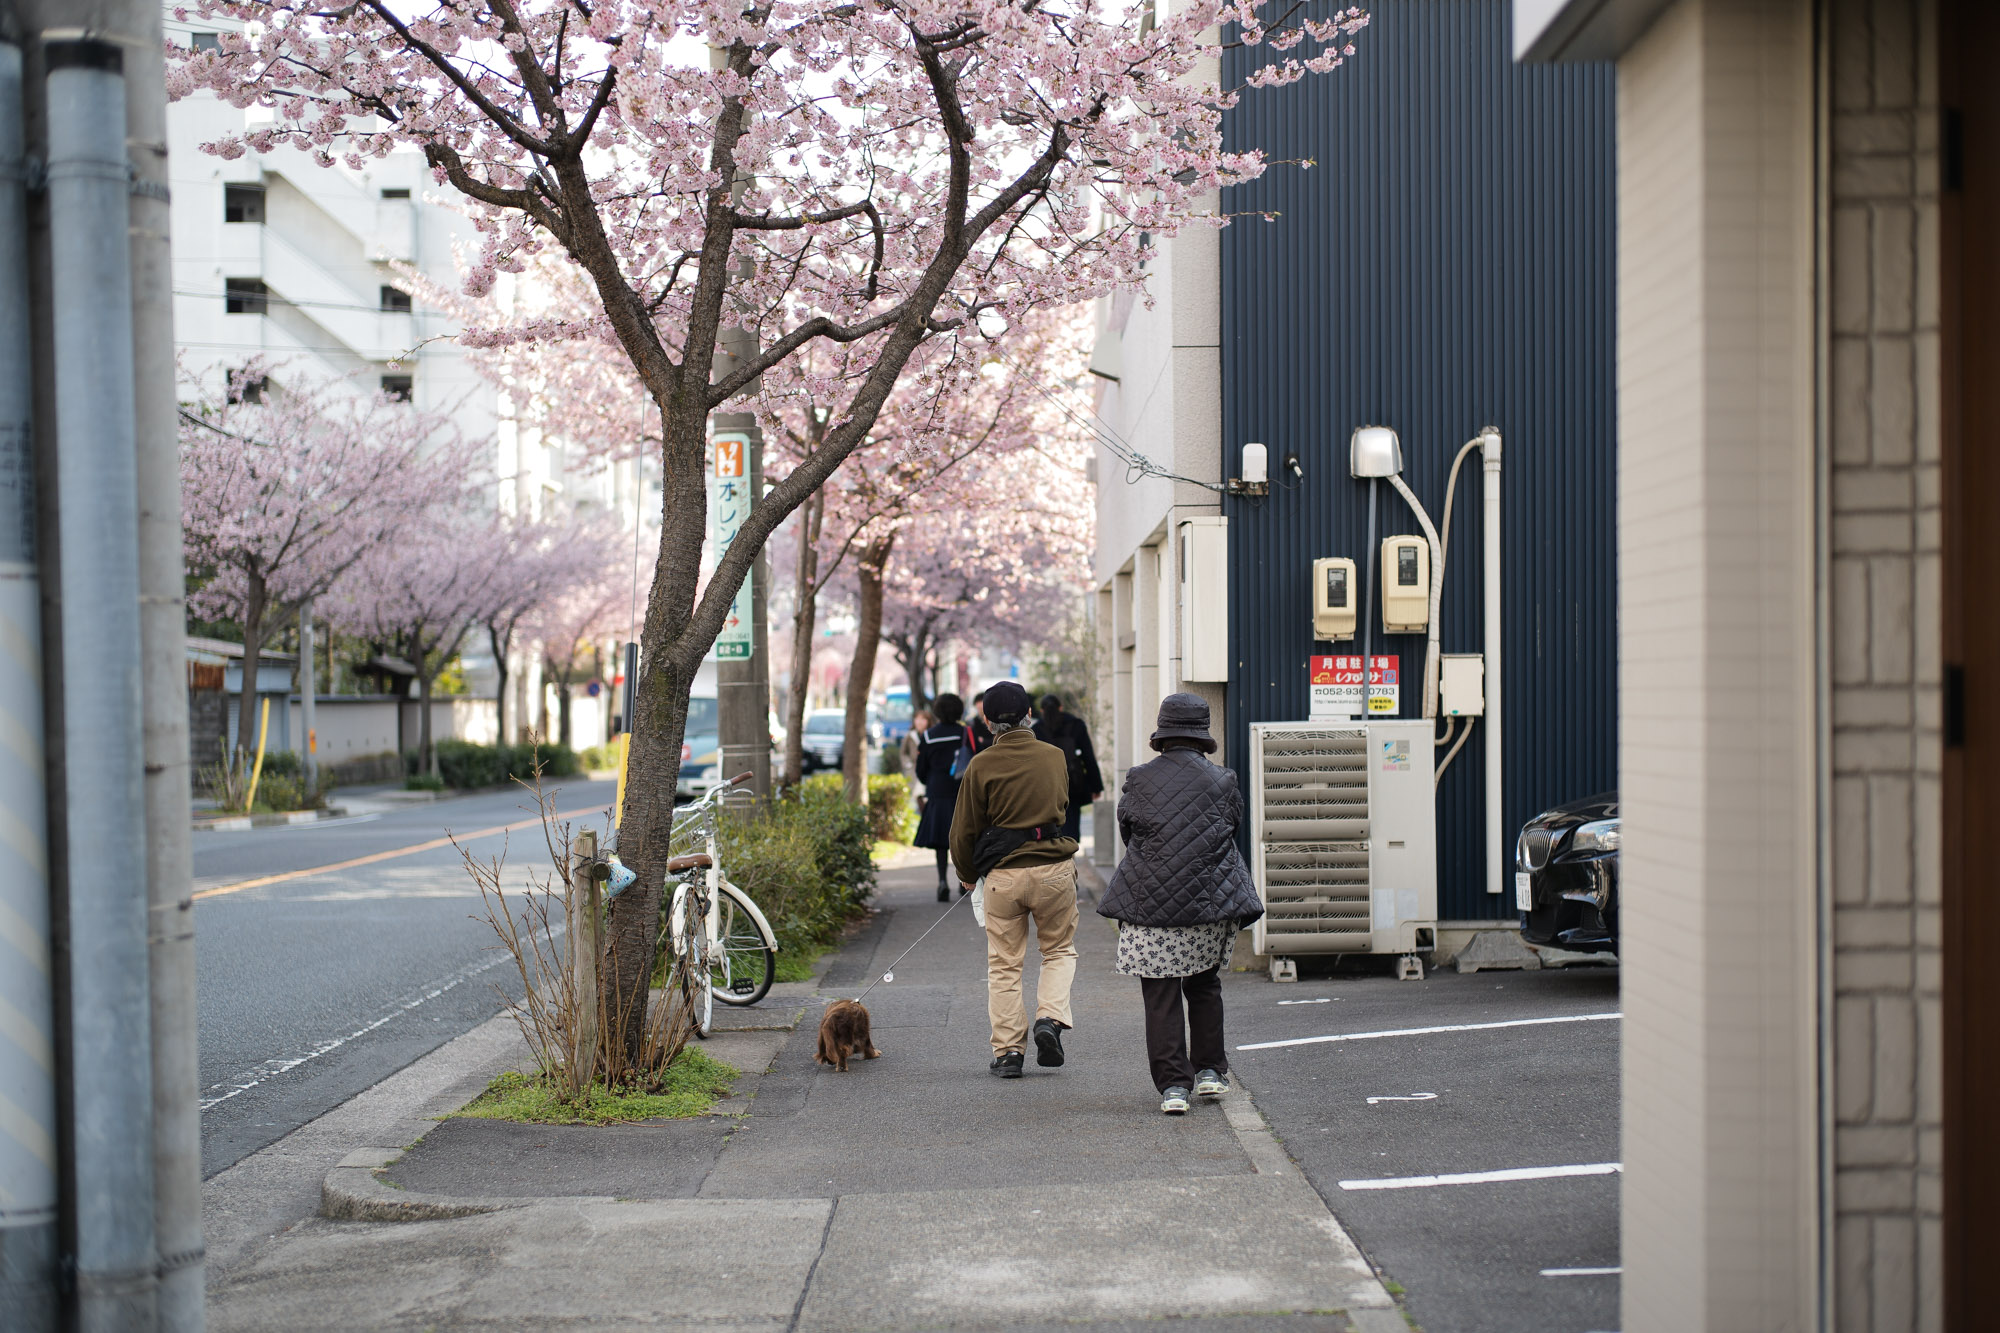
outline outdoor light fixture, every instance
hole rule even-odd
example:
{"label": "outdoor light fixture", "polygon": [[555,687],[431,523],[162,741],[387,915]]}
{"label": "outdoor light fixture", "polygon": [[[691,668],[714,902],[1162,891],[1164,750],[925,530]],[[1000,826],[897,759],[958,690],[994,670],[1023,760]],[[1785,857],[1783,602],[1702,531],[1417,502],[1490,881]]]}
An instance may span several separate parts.
{"label": "outdoor light fixture", "polygon": [[1404,466],[1399,438],[1395,430],[1389,427],[1368,425],[1357,428],[1351,436],[1350,459],[1350,475],[1355,478],[1385,478],[1399,476]]}
{"label": "outdoor light fixture", "polygon": [[1241,478],[1230,478],[1225,489],[1230,493],[1258,497],[1266,496],[1269,490],[1267,456],[1267,448],[1263,443],[1249,442],[1242,447],[1241,464]]}

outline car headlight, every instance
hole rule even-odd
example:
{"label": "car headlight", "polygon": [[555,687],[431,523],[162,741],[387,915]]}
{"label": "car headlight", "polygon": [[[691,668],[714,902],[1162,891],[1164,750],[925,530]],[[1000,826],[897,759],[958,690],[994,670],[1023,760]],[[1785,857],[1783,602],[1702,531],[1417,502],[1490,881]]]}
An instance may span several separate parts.
{"label": "car headlight", "polygon": [[1570,846],[1572,850],[1588,852],[1617,852],[1621,844],[1620,821],[1614,818],[1586,823],[1578,827],[1573,834]]}

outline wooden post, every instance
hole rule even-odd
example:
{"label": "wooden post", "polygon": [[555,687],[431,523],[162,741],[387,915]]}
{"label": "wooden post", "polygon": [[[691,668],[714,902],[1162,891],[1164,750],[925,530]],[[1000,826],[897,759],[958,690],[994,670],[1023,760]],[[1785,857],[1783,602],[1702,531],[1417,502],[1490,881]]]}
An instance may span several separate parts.
{"label": "wooden post", "polygon": [[575,868],[572,879],[572,917],[568,936],[572,976],[572,1001],[577,1007],[573,1027],[575,1046],[571,1053],[572,1069],[583,1071],[580,1086],[587,1086],[597,1066],[601,1004],[598,975],[601,886],[591,866],[597,855],[596,833],[585,830],[578,835],[575,846]]}

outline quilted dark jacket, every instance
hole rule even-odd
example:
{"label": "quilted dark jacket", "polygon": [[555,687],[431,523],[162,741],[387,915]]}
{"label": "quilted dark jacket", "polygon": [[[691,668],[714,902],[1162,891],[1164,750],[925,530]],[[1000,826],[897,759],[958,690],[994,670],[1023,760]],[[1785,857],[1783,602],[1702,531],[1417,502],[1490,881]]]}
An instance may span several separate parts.
{"label": "quilted dark jacket", "polygon": [[1194,751],[1175,748],[1127,773],[1116,812],[1126,850],[1097,909],[1101,915],[1144,926],[1186,926],[1233,919],[1244,925],[1263,916],[1263,907],[1234,839],[1244,811],[1235,773]]}

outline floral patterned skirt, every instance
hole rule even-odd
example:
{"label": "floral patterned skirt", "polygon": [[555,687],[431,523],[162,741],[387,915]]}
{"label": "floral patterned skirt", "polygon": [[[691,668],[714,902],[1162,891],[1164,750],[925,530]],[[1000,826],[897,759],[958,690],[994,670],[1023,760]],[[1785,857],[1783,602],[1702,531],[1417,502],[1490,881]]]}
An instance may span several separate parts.
{"label": "floral patterned skirt", "polygon": [[1148,978],[1186,977],[1199,974],[1223,965],[1230,957],[1238,922],[1233,920],[1190,926],[1141,926],[1121,921],[1117,944],[1115,970],[1122,974]]}

